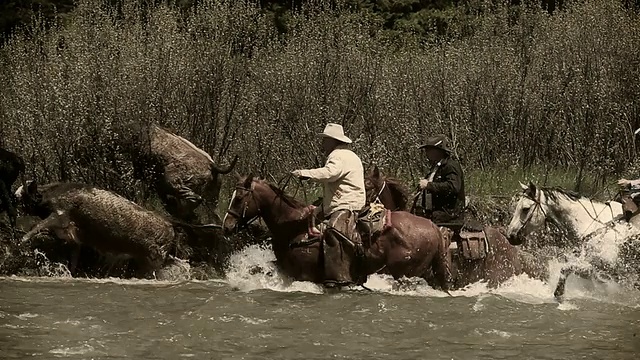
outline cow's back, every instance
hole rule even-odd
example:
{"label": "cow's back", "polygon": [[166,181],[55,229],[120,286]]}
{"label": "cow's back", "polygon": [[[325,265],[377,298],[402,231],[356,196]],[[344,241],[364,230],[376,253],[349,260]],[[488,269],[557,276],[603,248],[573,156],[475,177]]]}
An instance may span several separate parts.
{"label": "cow's back", "polygon": [[164,252],[176,242],[176,234],[172,225],[166,218],[147,210],[123,197],[106,190],[91,188],[93,189],[80,189],[67,194],[67,198],[64,202],[68,208],[60,210],[69,212],[70,218],[78,229],[82,238],[82,242],[93,246],[102,251],[116,253],[129,253],[134,256],[148,256],[150,252]]}

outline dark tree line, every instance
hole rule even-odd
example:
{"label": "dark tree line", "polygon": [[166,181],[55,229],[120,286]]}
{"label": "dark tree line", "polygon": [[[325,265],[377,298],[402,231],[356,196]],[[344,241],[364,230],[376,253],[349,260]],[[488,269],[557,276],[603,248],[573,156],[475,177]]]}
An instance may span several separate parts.
{"label": "dark tree line", "polygon": [[[526,3],[531,6],[538,6],[551,13],[564,7],[565,0],[494,0],[490,2],[493,6],[486,6],[486,2],[475,0],[334,0],[333,3],[355,11],[368,12],[384,28],[391,31],[416,33],[422,36],[435,34],[441,36],[450,34],[455,24],[467,22],[481,14],[501,6],[519,6]],[[46,20],[62,19],[75,8],[77,0],[14,0],[0,2],[0,28],[5,38],[17,27],[31,23],[34,13],[41,13]],[[260,6],[272,19],[274,24],[282,33],[289,29],[292,12],[315,0],[259,0]],[[145,7],[152,7],[162,3],[168,3],[176,6],[184,11],[189,11],[199,4],[202,0],[109,0],[115,9],[121,9],[124,2],[136,2]],[[627,7],[640,8],[640,0],[623,0]]]}

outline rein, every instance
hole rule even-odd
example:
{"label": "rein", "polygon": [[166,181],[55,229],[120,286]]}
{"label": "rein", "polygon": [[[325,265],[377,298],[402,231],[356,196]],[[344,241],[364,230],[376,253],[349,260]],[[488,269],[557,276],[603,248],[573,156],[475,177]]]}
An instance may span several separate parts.
{"label": "rein", "polygon": [[382,185],[380,189],[373,199],[370,203],[381,203],[380,197],[385,189],[387,185],[386,179]]}
{"label": "rein", "polygon": [[[281,179],[281,180],[277,182],[278,186],[277,187],[284,193],[287,186],[288,186],[291,179],[294,178],[298,181],[298,186],[297,186],[293,195],[294,199],[296,197],[300,188],[302,188],[304,199],[305,204],[308,204],[307,194],[306,189],[304,186],[302,179],[299,178],[290,173],[286,175]],[[281,187],[281,183],[285,183],[282,185]]]}
{"label": "rein", "polygon": [[[238,221],[237,232],[246,229],[252,223],[262,216],[262,212],[260,208],[258,208],[257,214],[251,218],[245,221],[247,210],[249,206],[249,201],[245,199],[242,206],[243,210],[241,214],[231,209],[232,201],[237,197],[236,190],[242,190],[250,193],[255,202],[254,188],[254,184],[252,181],[251,188],[246,188],[242,186],[236,186],[234,193],[232,196],[231,201],[229,207],[225,216],[230,215],[234,217]],[[278,182],[278,187],[280,191],[284,194],[284,190],[293,176],[294,175],[288,174]],[[302,185],[306,203],[306,192],[302,183],[300,181],[300,187]],[[273,201],[283,196],[277,193]],[[284,182],[283,188],[280,188],[279,185]],[[296,192],[297,195],[297,189]]]}

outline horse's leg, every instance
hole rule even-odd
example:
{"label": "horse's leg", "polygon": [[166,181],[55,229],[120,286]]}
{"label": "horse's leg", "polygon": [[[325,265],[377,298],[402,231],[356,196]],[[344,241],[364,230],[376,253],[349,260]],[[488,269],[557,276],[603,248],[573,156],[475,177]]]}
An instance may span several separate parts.
{"label": "horse's leg", "polygon": [[451,271],[451,267],[449,255],[449,250],[447,246],[445,249],[445,243],[441,242],[438,253],[432,262],[431,267],[437,283],[443,291],[448,292],[453,285],[453,280]]}
{"label": "horse's leg", "polygon": [[592,268],[584,269],[586,268],[580,268],[573,266],[567,266],[569,267],[564,267],[561,271],[560,277],[558,283],[554,292],[554,296],[558,302],[561,302],[565,292],[566,280],[570,275],[574,274],[579,276],[585,279],[594,278],[594,272]]}
{"label": "horse's leg", "polygon": [[562,296],[563,298],[565,292],[566,280],[569,275],[573,273],[573,267],[564,267],[561,271],[560,277],[557,284],[554,294],[555,299],[559,302],[562,302]]}

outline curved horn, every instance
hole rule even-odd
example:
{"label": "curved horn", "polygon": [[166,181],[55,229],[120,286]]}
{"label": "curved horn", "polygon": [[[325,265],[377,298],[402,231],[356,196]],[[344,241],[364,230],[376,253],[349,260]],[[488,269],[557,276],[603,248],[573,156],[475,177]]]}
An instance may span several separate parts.
{"label": "curved horn", "polygon": [[227,174],[232,171],[236,164],[238,159],[238,155],[235,155],[234,159],[231,162],[227,167],[223,167],[219,166],[214,163],[211,164],[211,168],[215,171],[220,174]]}

